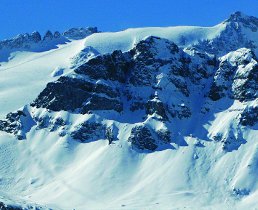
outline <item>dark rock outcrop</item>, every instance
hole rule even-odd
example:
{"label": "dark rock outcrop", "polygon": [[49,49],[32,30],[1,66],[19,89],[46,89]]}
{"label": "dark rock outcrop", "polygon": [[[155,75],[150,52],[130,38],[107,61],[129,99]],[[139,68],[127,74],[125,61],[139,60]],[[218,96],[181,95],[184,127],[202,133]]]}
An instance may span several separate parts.
{"label": "dark rock outcrop", "polygon": [[131,133],[128,139],[129,142],[131,142],[132,147],[135,148],[142,150],[148,150],[152,151],[156,150],[159,146],[165,144],[169,144],[171,140],[171,134],[169,130],[167,129],[160,129],[156,131],[151,128],[147,125],[143,125],[145,124],[141,125],[138,125],[132,128]]}
{"label": "dark rock outcrop", "polygon": [[83,113],[83,114],[88,112],[91,110],[113,110],[119,112],[121,112],[123,109],[123,105],[121,101],[119,100],[106,97],[103,97],[99,95],[92,95],[89,99],[89,101],[84,105],[83,105],[81,113]]}
{"label": "dark rock outcrop", "polygon": [[69,39],[82,39],[94,33],[98,33],[99,32],[97,28],[98,27],[90,27],[86,28],[72,28],[68,30],[63,33],[63,36]]}
{"label": "dark rock outcrop", "polygon": [[12,205],[7,205],[2,202],[0,202],[0,210],[23,210],[24,208],[18,206]]}
{"label": "dark rock outcrop", "polygon": [[54,38],[57,39],[61,37],[61,36],[60,32],[56,31],[55,31],[53,35]]}
{"label": "dark rock outcrop", "polygon": [[71,133],[71,137],[75,139],[79,140],[82,142],[86,142],[100,140],[98,139],[104,138],[106,128],[101,123],[93,122],[89,122],[87,121],[77,126],[73,132]]}
{"label": "dark rock outcrop", "polygon": [[247,106],[244,110],[240,115],[240,123],[244,126],[253,126],[258,123],[258,106]]}
{"label": "dark rock outcrop", "polygon": [[143,125],[141,126],[137,126],[133,128],[132,129],[131,134],[128,140],[128,141],[132,143],[132,146],[142,150],[145,149],[149,150],[154,151],[158,146],[154,138],[153,137],[151,132],[149,128]]}
{"label": "dark rock outcrop", "polygon": [[125,83],[127,78],[127,74],[132,64],[131,64],[129,59],[127,59],[127,55],[122,53],[121,51],[115,51],[111,54],[103,55],[104,56],[99,56],[90,60],[86,63],[77,68],[75,71],[78,74],[86,75],[92,79],[100,79],[116,81],[123,83]]}
{"label": "dark rock outcrop", "polygon": [[149,100],[146,105],[146,110],[147,114],[150,114],[151,115],[155,113],[160,116],[161,116],[163,120],[168,120],[168,117],[166,113],[166,107],[165,109],[164,105],[159,99],[155,98],[153,100]]}
{"label": "dark rock outcrop", "polygon": [[232,89],[233,93],[233,97],[241,101],[249,100],[253,100],[257,98],[258,96],[258,63],[257,63],[248,71],[247,69],[244,74],[236,73]]}
{"label": "dark rock outcrop", "polygon": [[36,31],[30,34],[26,33],[24,34],[20,34],[15,37],[11,39],[5,39],[7,40],[0,41],[0,50],[5,49],[25,48],[29,49],[31,44],[36,44],[40,42],[41,40],[41,35],[39,34],[40,33]]}
{"label": "dark rock outcrop", "polygon": [[7,39],[0,41],[0,52],[1,56],[0,61],[7,61],[13,57],[10,57],[12,52],[19,51],[26,51],[39,52],[48,50],[56,48],[58,44],[63,44],[70,41],[68,40],[71,39],[82,39],[94,33],[98,32],[97,28],[93,27],[88,27],[90,28],[74,28],[64,32],[63,34],[57,31],[53,33],[52,32],[48,30],[42,37],[39,32],[36,31],[30,34],[28,33],[20,34],[10,39]]}
{"label": "dark rock outcrop", "polygon": [[117,98],[119,95],[119,91],[115,90],[110,87],[103,84],[95,84],[84,80],[66,77],[61,77],[57,82],[49,83],[47,86],[34,102],[30,105],[38,107],[43,107],[55,111],[59,111],[63,110],[68,111],[75,111],[77,108],[81,113],[85,113],[90,110],[114,110],[120,112],[123,106],[121,102]]}
{"label": "dark rock outcrop", "polygon": [[25,137],[26,133],[30,131],[31,127],[35,125],[35,123],[31,117],[28,111],[24,110],[18,110],[17,112],[9,113],[4,120],[0,120],[0,130],[8,133],[13,134],[20,140],[27,138]]}
{"label": "dark rock outcrop", "polygon": [[230,98],[236,99],[242,101],[248,101],[253,100],[257,98],[258,88],[258,61],[256,57],[252,51],[246,48],[242,48],[223,57],[218,69],[215,74],[213,82],[210,89],[209,96],[214,101],[218,100],[226,96]]}
{"label": "dark rock outcrop", "polygon": [[43,38],[43,41],[49,41],[53,39],[54,37],[54,36],[51,31],[48,30],[45,34]]}
{"label": "dark rock outcrop", "polygon": [[207,53],[218,55],[223,55],[230,52],[230,51],[234,51],[240,48],[248,48],[253,50],[258,46],[255,46],[253,38],[252,40],[248,39],[243,31],[249,29],[251,33],[252,32],[256,32],[258,29],[258,18],[250,16],[245,15],[240,12],[235,12],[237,13],[232,14],[229,19],[223,22],[224,26],[225,24],[225,28],[216,38],[209,40],[203,40],[199,42],[200,43],[193,45],[197,48],[202,51],[209,52]]}

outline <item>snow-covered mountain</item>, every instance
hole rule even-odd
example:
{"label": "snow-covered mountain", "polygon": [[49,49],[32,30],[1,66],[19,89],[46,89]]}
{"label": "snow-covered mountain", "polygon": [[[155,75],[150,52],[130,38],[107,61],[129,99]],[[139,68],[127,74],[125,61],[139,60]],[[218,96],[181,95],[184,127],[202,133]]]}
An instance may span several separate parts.
{"label": "snow-covered mountain", "polygon": [[32,206],[43,209],[216,209],[256,209],[258,192],[258,143],[257,139],[258,119],[258,19],[236,12],[223,22],[213,27],[197,27],[183,26],[163,28],[144,28],[130,29],[119,32],[98,32],[96,28],[80,29],[72,29],[62,34],[47,32],[43,39],[38,33],[22,35],[23,39],[17,37],[0,43],[0,52],[4,54],[0,61],[0,117],[0,159],[2,163],[0,169],[0,205],[14,204],[28,209]]}
{"label": "snow-covered mountain", "polygon": [[98,33],[98,29],[95,27],[90,27],[86,28],[72,28],[66,31],[61,34],[60,32],[56,31],[53,33],[48,30],[42,37],[41,34],[37,31],[33,32],[30,34],[26,33],[24,34],[20,34],[13,38],[0,41],[0,51],[1,55],[0,62],[6,62],[12,58],[12,53],[19,51],[40,52],[44,51],[48,51],[54,48],[57,48],[58,43],[59,44],[65,44],[65,43],[70,41],[71,39],[74,40],[82,39],[94,33]]}

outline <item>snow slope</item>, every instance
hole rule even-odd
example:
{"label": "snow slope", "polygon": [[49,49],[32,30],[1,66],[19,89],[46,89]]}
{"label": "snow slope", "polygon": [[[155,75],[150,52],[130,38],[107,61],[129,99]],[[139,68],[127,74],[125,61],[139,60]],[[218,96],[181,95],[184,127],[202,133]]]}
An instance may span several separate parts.
{"label": "snow slope", "polygon": [[[83,144],[60,137],[56,134],[51,134],[46,131],[32,131],[27,141],[19,141],[5,134],[1,134],[1,159],[4,164],[1,165],[1,191],[24,200],[28,203],[36,203],[56,209],[185,209],[233,209],[255,209],[257,202],[256,198],[257,192],[257,155],[258,145],[255,139],[257,131],[245,133],[247,141],[239,150],[228,153],[222,151],[220,145],[202,140],[197,140],[202,146],[198,146],[197,141],[194,137],[184,137],[189,146],[148,153],[139,153],[123,145],[123,139],[111,145],[105,140]],[[249,186],[255,189],[247,198],[242,191],[239,195],[234,195],[234,188],[244,189]]]}
{"label": "snow slope", "polygon": [[160,28],[162,27],[156,27],[128,29],[124,31],[118,32],[110,32],[94,34],[90,36],[85,39],[85,46],[91,46],[99,52],[103,54],[112,52],[115,50],[127,51],[133,48],[135,44],[136,44],[141,40],[149,36],[155,36],[165,38],[178,44],[186,46],[192,44],[197,43],[199,40],[212,39],[218,36],[222,30],[224,30],[226,25],[224,22],[213,27],[206,27],[186,26],[166,27]]}
{"label": "snow slope", "polygon": [[31,52],[16,52],[14,57],[10,61],[6,63],[1,63],[0,70],[0,99],[1,97],[0,104],[1,109],[0,112],[0,116],[2,117],[8,113],[19,108],[24,105],[32,101],[43,89],[47,83],[56,79],[51,75],[56,68],[64,68],[64,74],[70,70],[71,63],[71,59],[81,51],[84,47],[84,40],[75,41],[57,46],[59,48],[48,51],[35,53]]}

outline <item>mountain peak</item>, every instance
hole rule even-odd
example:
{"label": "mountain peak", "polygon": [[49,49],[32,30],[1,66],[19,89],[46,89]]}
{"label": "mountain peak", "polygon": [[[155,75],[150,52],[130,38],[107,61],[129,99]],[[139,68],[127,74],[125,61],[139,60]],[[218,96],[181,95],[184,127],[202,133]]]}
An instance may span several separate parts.
{"label": "mountain peak", "polygon": [[236,22],[237,22],[244,18],[249,17],[243,13],[239,11],[234,12],[236,13],[231,14],[229,20]]}
{"label": "mountain peak", "polygon": [[256,17],[247,15],[239,11],[238,11],[230,15],[230,17],[225,21],[228,22],[238,22],[238,23],[240,22],[246,25],[254,24],[254,25],[258,26],[258,18]]}
{"label": "mountain peak", "polygon": [[47,42],[53,40],[55,40],[55,44],[59,42],[62,43],[68,40],[69,39],[74,40],[78,39],[82,39],[94,33],[98,33],[99,32],[97,28],[98,27],[88,27],[86,28],[72,28],[62,33],[56,31],[52,33],[50,30],[47,30],[45,34],[43,36],[37,31],[35,31],[31,33],[18,34],[18,35],[12,38],[3,40],[1,41],[0,39],[0,50],[4,49],[4,48],[9,50],[22,49],[30,49],[35,46],[38,47],[34,44],[42,44],[43,42]]}
{"label": "mountain peak", "polygon": [[81,39],[86,37],[94,33],[98,33],[99,32],[97,28],[98,27],[90,27],[84,28],[80,27],[82,28],[72,28],[64,32],[63,31],[63,36],[64,36],[70,39]]}

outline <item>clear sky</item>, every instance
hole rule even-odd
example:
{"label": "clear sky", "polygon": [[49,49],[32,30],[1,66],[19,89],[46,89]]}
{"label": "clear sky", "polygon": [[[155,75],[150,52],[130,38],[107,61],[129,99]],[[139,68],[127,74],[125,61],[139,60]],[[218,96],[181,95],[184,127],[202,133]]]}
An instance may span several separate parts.
{"label": "clear sky", "polygon": [[102,31],[117,31],[133,27],[156,26],[193,25],[211,26],[216,24],[227,18],[230,14],[236,11],[240,11],[248,15],[258,16],[258,0],[90,0],[92,1],[84,0],[0,0],[0,39],[11,37],[20,33],[31,32],[37,30],[42,33],[49,29],[62,31],[71,27],[88,26],[96,26]]}

